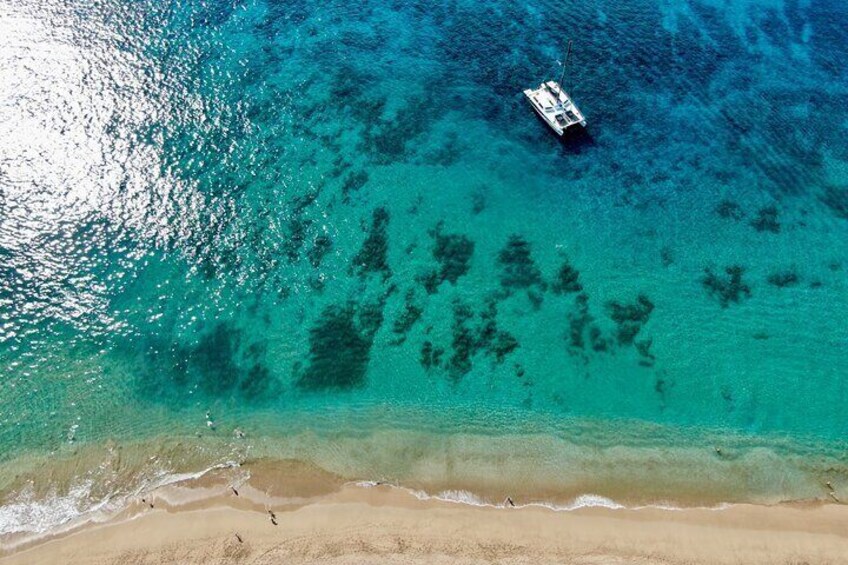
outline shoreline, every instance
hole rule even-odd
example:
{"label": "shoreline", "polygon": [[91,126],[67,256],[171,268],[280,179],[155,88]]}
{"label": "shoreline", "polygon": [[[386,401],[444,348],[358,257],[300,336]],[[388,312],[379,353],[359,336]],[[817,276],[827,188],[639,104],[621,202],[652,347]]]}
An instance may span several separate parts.
{"label": "shoreline", "polygon": [[[681,564],[840,563],[848,553],[848,506],[816,502],[765,505],[735,504],[720,508],[636,508],[588,506],[561,511],[531,504],[513,508],[476,505],[415,496],[413,491],[388,485],[334,484],[331,475],[293,474],[290,482],[280,480],[291,468],[275,473],[258,473],[238,486],[236,495],[226,473],[210,473],[194,480],[159,488],[144,500],[154,502],[153,510],[139,500],[103,523],[90,523],[0,552],[0,563],[11,565],[62,562],[87,563],[156,563],[170,561],[197,563],[213,561],[262,563],[327,561],[333,563],[414,562],[477,563],[482,561],[593,563]],[[278,524],[272,524],[270,510]]]}
{"label": "shoreline", "polygon": [[508,496],[523,510],[576,511],[598,506],[614,511],[662,510],[672,512],[738,507],[811,506],[839,502],[848,498],[845,465],[835,454],[835,446],[816,454],[792,450],[787,443],[725,442],[719,455],[705,439],[687,445],[680,441],[658,441],[636,445],[588,445],[560,435],[538,434],[484,435],[475,433],[443,435],[400,429],[375,428],[359,435],[324,435],[308,429],[282,437],[223,434],[156,438],[125,443],[79,444],[59,453],[11,460],[0,465],[0,554],[13,548],[36,545],[47,539],[136,515],[141,499],[152,496],[179,512],[226,493],[230,485],[246,488],[257,509],[267,505],[290,508],[322,503],[342,490],[380,483],[421,502],[499,509]]}

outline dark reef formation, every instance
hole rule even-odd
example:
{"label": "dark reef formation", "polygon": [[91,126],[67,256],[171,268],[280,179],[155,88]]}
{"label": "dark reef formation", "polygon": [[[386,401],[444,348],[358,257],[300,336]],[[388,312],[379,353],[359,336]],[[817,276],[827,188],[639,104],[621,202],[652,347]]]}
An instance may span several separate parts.
{"label": "dark reef formation", "polygon": [[464,276],[468,272],[475,247],[474,242],[464,235],[460,234],[446,234],[442,232],[442,223],[429,233],[434,239],[432,251],[433,258],[437,261],[438,267],[417,276],[416,280],[423,286],[428,294],[435,294],[442,282],[447,281],[455,285],[460,277]]}
{"label": "dark reef formation", "polygon": [[764,232],[779,233],[781,230],[781,225],[778,220],[779,214],[777,207],[772,205],[759,209],[757,216],[750,221],[750,225],[755,228],[757,232]]}
{"label": "dark reef formation", "polygon": [[674,262],[674,255],[671,248],[665,245],[660,252],[660,257],[663,267],[667,267],[671,266]]}
{"label": "dark reef formation", "polygon": [[275,396],[279,383],[274,379],[265,363],[266,345],[261,341],[249,342],[243,331],[230,322],[219,322],[209,331],[201,333],[196,345],[188,346],[174,342],[167,345],[156,337],[152,337],[141,345],[146,358],[140,367],[146,368],[141,375],[140,389],[142,394],[149,398],[155,398],[165,390],[175,387],[184,391],[191,390],[210,398],[236,396],[248,402],[259,402]]}
{"label": "dark reef formation", "polygon": [[569,329],[568,334],[568,341],[570,349],[575,351],[584,349],[586,329],[593,323],[594,318],[589,312],[588,304],[589,296],[584,292],[582,292],[575,297],[575,309],[568,314]]}
{"label": "dark reef formation", "polygon": [[735,221],[739,221],[744,218],[744,213],[740,205],[733,201],[725,199],[718,204],[716,208],[716,212],[718,216],[724,219],[730,219]]}
{"label": "dark reef formation", "polygon": [[300,216],[296,216],[288,222],[288,236],[284,244],[284,251],[290,263],[294,263],[298,261],[300,257],[300,251],[307,237],[307,231],[311,224],[311,220],[301,218]]}
{"label": "dark reef formation", "polygon": [[435,367],[436,368],[441,367],[442,357],[444,353],[444,349],[440,347],[435,347],[431,341],[427,340],[422,344],[419,362],[424,369],[428,371]]}
{"label": "dark reef formation", "polygon": [[637,298],[636,302],[632,304],[623,304],[616,302],[611,302],[607,304],[610,317],[617,325],[616,339],[620,345],[631,345],[644,324],[646,324],[655,306],[646,295],[640,294]]}
{"label": "dark reef formation", "polygon": [[415,302],[415,293],[413,289],[409,289],[406,293],[402,312],[394,322],[392,330],[396,337],[389,343],[398,346],[403,344],[410,329],[416,324],[423,314],[423,308]]}
{"label": "dark reef formation", "polygon": [[848,187],[827,186],[820,197],[821,202],[825,204],[832,212],[836,217],[848,220]]}
{"label": "dark reef formation", "polygon": [[767,278],[768,283],[779,288],[782,288],[799,285],[801,279],[795,270],[787,270],[770,274]]}
{"label": "dark reef formation", "polygon": [[385,299],[376,303],[357,306],[351,303],[344,306],[330,306],[325,309],[316,323],[309,331],[309,363],[305,370],[296,377],[296,385],[303,390],[348,390],[364,385],[374,337],[383,322],[383,310]]}
{"label": "dark reef formation", "polygon": [[572,267],[567,258],[565,259],[557,272],[556,277],[551,287],[551,291],[559,295],[583,291],[582,285],[579,281],[579,271]]}
{"label": "dark reef formation", "polygon": [[367,172],[363,171],[357,171],[349,174],[344,180],[342,187],[342,192],[344,196],[348,196],[351,193],[359,190],[368,182],[369,176]]}
{"label": "dark reef formation", "polygon": [[484,211],[486,207],[486,200],[485,196],[481,191],[477,191],[472,194],[472,214],[477,215]]}
{"label": "dark reef formation", "polygon": [[654,307],[653,303],[645,294],[640,294],[633,303],[608,302],[606,306],[607,313],[616,326],[612,335],[606,335],[601,326],[591,313],[589,306],[589,295],[585,292],[580,292],[575,298],[574,307],[568,314],[568,330],[566,336],[569,354],[583,358],[588,363],[587,348],[596,353],[614,353],[617,348],[633,348],[640,358],[639,365],[647,367],[653,366],[656,359],[650,349],[652,345],[652,338],[636,339],[649,320]]}
{"label": "dark reef formation", "polygon": [[371,226],[359,252],[353,259],[353,266],[361,276],[371,273],[382,273],[387,280],[391,275],[391,270],[388,264],[388,236],[387,232],[389,220],[389,211],[382,206],[373,211]]}
{"label": "dark reef formation", "polygon": [[[501,286],[507,293],[521,289],[541,291],[546,290],[546,284],[542,278],[541,272],[532,257],[530,244],[520,235],[512,235],[502,250],[498,254],[497,261],[501,269]],[[537,293],[536,306],[541,300],[541,295]]]}
{"label": "dark reef formation", "polygon": [[440,281],[447,281],[454,285],[459,278],[467,273],[470,267],[470,262],[474,252],[474,242],[464,235],[458,234],[446,234],[441,232],[441,226],[438,226],[434,234],[433,256],[439,264],[438,276]]}
{"label": "dark reef formation", "polygon": [[307,256],[311,264],[315,268],[320,267],[325,255],[332,249],[333,243],[329,236],[323,234],[319,234],[313,240],[313,244],[307,253]]}
{"label": "dark reef formation", "polygon": [[702,284],[709,296],[719,301],[720,305],[724,308],[728,307],[732,303],[738,303],[751,296],[751,290],[747,283],[742,279],[745,271],[744,267],[737,265],[733,265],[725,268],[725,276],[721,276],[709,268],[705,268],[705,274],[702,280]]}
{"label": "dark reef formation", "polygon": [[476,324],[473,310],[467,305],[458,300],[454,304],[454,316],[452,326],[452,354],[448,362],[448,371],[452,380],[458,381],[472,369],[472,359],[479,351],[493,358],[496,363],[502,363],[509,354],[520,346],[518,341],[509,333],[498,328],[497,321],[497,303],[493,300],[489,300],[485,309],[476,316]]}

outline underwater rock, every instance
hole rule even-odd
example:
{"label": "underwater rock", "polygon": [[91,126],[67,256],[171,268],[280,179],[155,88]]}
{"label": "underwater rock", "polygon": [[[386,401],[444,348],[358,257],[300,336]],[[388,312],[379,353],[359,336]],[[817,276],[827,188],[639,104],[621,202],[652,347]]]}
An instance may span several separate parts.
{"label": "underwater rock", "polygon": [[744,218],[744,213],[740,205],[733,201],[725,199],[718,204],[715,211],[718,216],[724,219],[731,219],[735,221],[739,221]]}
{"label": "underwater rock", "polygon": [[589,297],[585,292],[581,292],[575,299],[575,305],[576,309],[568,314],[569,326],[568,340],[571,349],[583,349],[585,346],[584,334],[587,327],[594,321],[594,317],[588,312],[588,303]]}
{"label": "underwater rock", "polygon": [[638,353],[643,359],[643,361],[639,363],[645,366],[653,366],[656,357],[652,354],[650,350],[653,341],[651,337],[643,340],[635,340],[634,345]]}
{"label": "underwater rock", "polygon": [[656,378],[654,385],[654,390],[657,395],[664,399],[667,392],[668,388],[667,382],[661,378]]}
{"label": "underwater rock", "polygon": [[387,261],[388,245],[388,236],[387,231],[389,220],[389,214],[386,208],[380,207],[373,211],[371,227],[368,234],[362,245],[361,249],[353,259],[353,264],[361,276],[371,273],[382,273],[385,280],[392,275]]}
{"label": "underwater rock", "polygon": [[507,332],[503,331],[498,331],[493,341],[489,344],[487,348],[490,353],[494,355],[497,363],[502,363],[505,359],[505,357],[518,348],[520,344],[516,338]]}
{"label": "underwater rock", "polygon": [[555,293],[559,295],[583,291],[583,287],[579,281],[579,272],[570,265],[568,259],[564,259],[562,264],[550,289]]}
{"label": "underwater rock", "polygon": [[441,222],[430,233],[434,239],[432,254],[434,258],[439,264],[438,269],[432,269],[416,276],[416,281],[422,284],[428,294],[435,294],[442,282],[447,281],[455,285],[459,278],[467,274],[474,251],[474,242],[464,235],[458,234],[443,234]]}
{"label": "underwater rock", "polygon": [[260,341],[243,348],[245,339],[242,331],[230,322],[219,322],[211,330],[201,335],[196,345],[187,346],[177,343],[166,345],[156,342],[144,352],[149,357],[143,366],[153,368],[143,384],[146,396],[160,394],[164,390],[175,386],[182,389],[190,388],[210,397],[222,397],[236,394],[246,401],[260,401],[271,393],[273,379],[268,368],[263,364],[266,348]]}
{"label": "underwater rock", "polygon": [[404,308],[401,314],[395,321],[393,325],[393,332],[397,337],[390,343],[393,345],[399,345],[403,344],[409,331],[421,317],[423,313],[423,309],[414,302],[414,290],[411,289],[407,291],[405,298]]}
{"label": "underwater rock", "polygon": [[617,325],[617,339],[619,344],[624,345],[628,345],[632,344],[636,336],[640,331],[643,325],[647,322],[655,306],[646,295],[640,294],[637,298],[636,302],[632,304],[623,304],[616,302],[611,302],[607,305],[610,316]]}
{"label": "underwater rock", "polygon": [[848,187],[844,187],[828,186],[823,192],[820,198],[821,202],[825,204],[832,212],[836,217],[848,220]]}
{"label": "underwater rock", "polygon": [[437,369],[441,364],[441,358],[444,352],[443,348],[435,347],[431,341],[425,341],[422,345],[420,358],[419,362],[424,369],[428,371],[432,368],[436,367]]}
{"label": "underwater rock", "polygon": [[436,294],[441,280],[437,271],[434,269],[422,274],[416,276],[416,281],[420,283],[424,288],[428,295]]}
{"label": "underwater rock", "polygon": [[300,250],[305,242],[307,229],[311,224],[311,220],[304,220],[299,217],[295,217],[288,222],[288,237],[284,245],[284,251],[290,263],[295,263],[299,258]]}
{"label": "underwater rock", "polygon": [[498,328],[496,320],[497,314],[497,304],[495,300],[489,300],[486,309],[479,314],[480,324],[477,331],[478,337],[478,348],[483,349],[486,353],[495,357],[497,363],[501,363],[507,355],[519,347],[519,342],[509,333]]}
{"label": "underwater rock", "polygon": [[365,130],[360,147],[363,152],[369,155],[372,161],[378,164],[389,164],[404,160],[407,155],[407,143],[410,137],[407,123],[402,120],[385,121],[381,120],[366,122],[368,125]]}
{"label": "underwater rock", "polygon": [[486,205],[486,199],[484,195],[480,192],[476,192],[472,194],[472,214],[476,215],[480,214],[485,209]]}
{"label": "underwater rock", "polygon": [[604,338],[600,328],[593,325],[589,329],[589,337],[592,350],[598,352],[604,352],[608,350],[609,346],[608,340]]}
{"label": "underwater rock", "polygon": [[202,389],[209,394],[219,394],[230,391],[234,388],[240,372],[236,358],[241,339],[241,331],[227,323],[219,323],[214,328],[211,333],[205,334],[200,340],[195,348],[191,349],[188,358],[192,366],[198,368],[201,376],[200,384]]}
{"label": "underwater rock", "polygon": [[295,196],[292,200],[292,205],[295,213],[299,214],[303,212],[304,210],[315,202],[320,194],[320,190],[317,188],[312,188],[303,194]]}
{"label": "underwater rock", "polygon": [[454,306],[454,316],[452,326],[452,346],[453,352],[449,360],[450,377],[456,382],[472,369],[471,358],[477,350],[477,342],[473,330],[466,324],[473,316],[471,309],[466,305],[456,302]]}
{"label": "underwater rock", "polygon": [[800,278],[794,270],[789,270],[785,271],[777,272],[768,275],[767,280],[768,283],[779,288],[783,288],[791,286],[795,286],[800,283]]}
{"label": "underwater rock", "polygon": [[722,400],[725,404],[725,408],[728,412],[732,412],[735,408],[735,401],[732,389],[727,385],[722,385],[720,389],[720,395]]}
{"label": "underwater rock", "polygon": [[532,257],[530,244],[520,235],[514,234],[509,239],[506,245],[498,254],[498,262],[502,270],[501,277],[501,285],[506,289],[525,289],[535,285],[543,290],[547,287],[542,279],[541,273]]}
{"label": "underwater rock", "polygon": [[259,397],[267,393],[270,375],[269,369],[260,363],[255,363],[247,372],[239,384],[239,389],[245,397],[255,398]]}
{"label": "underwater rock", "polygon": [[364,385],[374,336],[382,322],[382,303],[361,306],[358,310],[350,304],[343,307],[330,306],[325,309],[316,323],[309,331],[309,365],[296,381],[298,387],[307,390],[348,390]]}
{"label": "underwater rock", "polygon": [[778,220],[779,213],[777,207],[772,205],[759,209],[757,217],[750,221],[750,225],[755,228],[758,232],[764,232],[779,233],[781,229],[781,226]]}
{"label": "underwater rock", "polygon": [[363,187],[369,180],[369,176],[367,172],[363,171],[359,171],[349,174],[344,181],[342,187],[342,193],[346,196],[353,192],[357,191]]}
{"label": "underwater rock", "polygon": [[750,287],[744,282],[743,277],[745,271],[744,267],[737,265],[733,265],[725,268],[725,277],[718,275],[709,268],[705,268],[705,275],[702,280],[702,284],[709,296],[719,301],[720,305],[724,308],[728,307],[732,303],[739,303],[744,298],[750,298],[751,294]]}
{"label": "underwater rock", "polygon": [[317,269],[321,264],[325,255],[332,249],[333,244],[329,236],[322,234],[314,238],[312,246],[307,253],[308,258],[312,266]]}
{"label": "underwater rock", "polygon": [[527,296],[533,309],[535,310],[539,310],[543,303],[544,298],[543,293],[535,289],[527,289]]}
{"label": "underwater rock", "polygon": [[423,160],[427,165],[448,167],[458,162],[462,154],[462,147],[460,143],[458,133],[451,131],[445,135],[445,141],[437,148],[426,151],[423,155]]}
{"label": "underwater rock", "polygon": [[492,357],[498,365],[503,362],[507,356],[520,346],[519,342],[508,332],[499,329],[496,319],[497,315],[497,302],[490,298],[486,307],[478,314],[479,322],[475,326],[471,323],[475,317],[471,308],[459,301],[454,302],[454,318],[452,326],[452,346],[453,352],[448,365],[451,378],[456,382],[472,369],[472,357],[479,352]]}
{"label": "underwater rock", "polygon": [[670,247],[666,246],[661,249],[660,254],[661,262],[664,267],[668,267],[674,263],[674,258],[673,253]]}
{"label": "underwater rock", "polygon": [[329,173],[330,178],[338,178],[348,170],[351,166],[351,164],[345,160],[342,156],[338,155],[333,161],[333,167]]}
{"label": "underwater rock", "polygon": [[439,262],[439,276],[440,282],[445,280],[455,285],[458,279],[467,273],[470,267],[470,262],[474,252],[474,242],[464,235],[458,234],[442,234],[439,226],[435,233],[435,238],[433,250],[433,257]]}

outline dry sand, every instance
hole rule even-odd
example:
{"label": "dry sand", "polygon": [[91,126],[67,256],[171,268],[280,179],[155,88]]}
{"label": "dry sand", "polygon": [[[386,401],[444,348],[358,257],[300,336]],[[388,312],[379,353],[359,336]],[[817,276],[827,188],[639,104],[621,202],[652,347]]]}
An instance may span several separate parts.
{"label": "dry sand", "polygon": [[[666,510],[655,508],[632,510],[589,508],[565,512],[536,507],[520,508],[484,508],[432,500],[420,500],[405,491],[385,486],[368,488],[346,485],[329,492],[316,492],[306,503],[277,506],[260,491],[248,485],[242,486],[238,497],[223,485],[203,486],[157,494],[154,510],[141,503],[106,524],[86,526],[67,534],[21,548],[0,558],[2,564],[78,563],[107,564],[201,563],[205,565],[224,563],[470,563],[681,564],[848,564],[848,507],[832,504],[763,506],[739,505],[721,510],[698,509]],[[273,525],[267,507],[274,507],[278,525]]]}

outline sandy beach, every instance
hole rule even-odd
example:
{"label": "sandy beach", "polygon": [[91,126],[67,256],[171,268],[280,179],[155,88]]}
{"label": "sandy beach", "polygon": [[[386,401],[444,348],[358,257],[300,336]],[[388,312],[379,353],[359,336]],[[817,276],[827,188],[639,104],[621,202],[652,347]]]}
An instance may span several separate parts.
{"label": "sandy beach", "polygon": [[448,563],[703,564],[835,564],[848,562],[848,508],[835,504],[800,504],[769,506],[737,505],[722,509],[616,509],[593,507],[559,512],[540,507],[506,508],[478,507],[439,500],[421,500],[409,492],[385,485],[366,487],[349,484],[332,489],[301,483],[292,485],[307,497],[299,504],[275,504],[282,491],[269,498],[265,486],[240,484],[238,496],[227,484],[202,484],[166,489],[141,501],[106,523],[84,526],[72,532],[8,550],[0,560],[4,565],[54,563],[126,564],[181,563]]}

